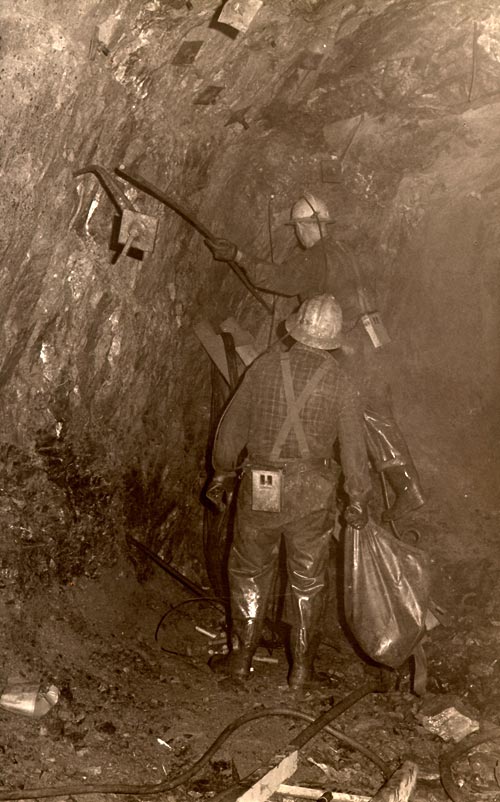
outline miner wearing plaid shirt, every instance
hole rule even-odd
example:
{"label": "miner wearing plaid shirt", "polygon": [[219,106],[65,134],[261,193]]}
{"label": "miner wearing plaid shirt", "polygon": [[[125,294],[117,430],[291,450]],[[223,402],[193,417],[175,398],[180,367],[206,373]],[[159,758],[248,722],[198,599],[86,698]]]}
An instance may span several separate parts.
{"label": "miner wearing plaid shirt", "polygon": [[425,501],[418,472],[403,433],[394,415],[388,378],[392,374],[390,340],[378,312],[373,312],[373,304],[366,290],[358,264],[359,255],[355,255],[351,247],[329,235],[328,230],[332,222],[326,203],[307,191],[293,205],[289,225],[293,226],[299,249],[281,264],[262,260],[240,250],[235,243],[223,239],[205,240],[215,259],[234,262],[244,271],[252,284],[263,290],[290,297],[297,296],[302,300],[320,293],[334,294],[342,309],[344,320],[344,340],[339,359],[360,394],[364,413],[365,436],[370,459],[383,484],[388,483],[394,495],[391,506],[382,513],[383,520],[396,520],[419,508]]}
{"label": "miner wearing plaid shirt", "polygon": [[264,619],[277,568],[281,537],[284,537],[293,613],[291,636],[292,664],[288,684],[296,690],[308,686],[314,678],[313,663],[319,643],[327,585],[327,570],[331,532],[331,514],[335,510],[338,467],[332,457],[334,445],[338,440],[345,491],[350,500],[345,515],[347,522],[359,529],[367,522],[367,503],[371,486],[361,411],[352,384],[328,350],[338,348],[343,315],[333,295],[320,295],[307,300],[284,323],[295,342],[288,352],[276,346],[257,359],[247,370],[240,385],[220,421],[213,449],[214,476],[207,490],[207,497],[222,509],[241,467],[241,479],[238,490],[236,524],[228,565],[231,600],[232,650],[228,656],[211,664],[243,680],[249,676],[253,655],[259,643]]}

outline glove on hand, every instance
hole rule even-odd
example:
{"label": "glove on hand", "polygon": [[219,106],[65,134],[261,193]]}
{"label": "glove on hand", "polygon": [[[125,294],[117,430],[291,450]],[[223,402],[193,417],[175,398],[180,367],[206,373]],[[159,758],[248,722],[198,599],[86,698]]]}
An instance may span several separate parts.
{"label": "glove on hand", "polygon": [[225,239],[214,239],[216,240],[205,239],[204,242],[211,251],[215,260],[229,262],[235,260],[237,253],[237,246],[233,243]]}
{"label": "glove on hand", "polygon": [[233,496],[235,480],[235,474],[215,474],[209,483],[205,492],[206,497],[221,513],[230,504]]}
{"label": "glove on hand", "polygon": [[358,530],[364,528],[368,522],[368,508],[360,502],[355,502],[348,505],[345,511],[344,516],[347,524]]}

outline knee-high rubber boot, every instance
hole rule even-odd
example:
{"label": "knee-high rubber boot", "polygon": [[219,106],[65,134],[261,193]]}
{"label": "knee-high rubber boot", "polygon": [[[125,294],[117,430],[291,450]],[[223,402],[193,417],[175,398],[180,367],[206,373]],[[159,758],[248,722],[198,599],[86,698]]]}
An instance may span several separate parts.
{"label": "knee-high rubber boot", "polygon": [[300,628],[292,638],[292,666],[288,680],[289,687],[293,690],[299,690],[307,688],[313,683],[316,677],[314,670],[314,661],[317,653],[321,638],[320,634],[317,632],[313,634],[307,632],[306,628]]}
{"label": "knee-high rubber boot", "polygon": [[384,475],[387,479],[396,497],[391,507],[385,511],[382,516],[385,521],[395,520],[417,509],[424,504],[425,500],[421,489],[417,472],[415,467],[412,462],[403,465],[386,467],[382,469]]}
{"label": "knee-high rubber boot", "polygon": [[252,660],[260,639],[261,633],[261,628],[258,624],[257,619],[245,619],[245,621],[238,621],[237,625],[233,628],[232,641],[232,648],[228,655],[213,657],[209,662],[210,667],[213,671],[231,676],[240,680],[247,680],[250,676],[252,664]]}

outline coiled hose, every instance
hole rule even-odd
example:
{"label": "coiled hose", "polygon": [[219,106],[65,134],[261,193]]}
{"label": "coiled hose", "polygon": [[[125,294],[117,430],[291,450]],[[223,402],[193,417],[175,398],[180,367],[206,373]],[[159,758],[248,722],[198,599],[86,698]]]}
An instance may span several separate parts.
{"label": "coiled hose", "polygon": [[467,753],[476,746],[489,741],[496,741],[500,740],[500,727],[494,725],[489,723],[485,723],[481,730],[466,737],[455,746],[442,755],[440,761],[440,768],[441,782],[448,796],[455,802],[471,802],[473,797],[464,792],[457,784],[454,779],[452,773],[452,765],[458,758]]}

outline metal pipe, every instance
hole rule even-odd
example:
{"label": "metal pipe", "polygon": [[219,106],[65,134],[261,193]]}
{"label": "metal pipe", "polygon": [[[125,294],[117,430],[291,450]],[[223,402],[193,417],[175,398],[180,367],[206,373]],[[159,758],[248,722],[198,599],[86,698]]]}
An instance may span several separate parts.
{"label": "metal pipe", "polygon": [[[175,200],[160,190],[141,176],[131,174],[129,170],[117,168],[115,172],[121,177],[156,199],[173,210],[188,222],[205,238],[214,241],[218,238],[203,224],[198,220],[192,212]],[[272,308],[267,302],[253,286],[239,264],[233,260],[229,260],[227,263],[249,291],[270,315],[272,314]]]}
{"label": "metal pipe", "polygon": [[117,208],[121,213],[125,209],[135,212],[136,210],[133,204],[127,197],[124,192],[118,184],[115,178],[104,168],[96,164],[90,164],[78,170],[74,171],[73,174],[76,177],[90,172],[96,175]]}

